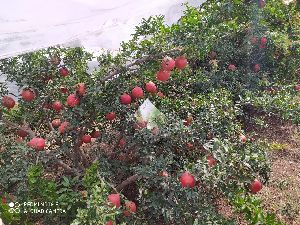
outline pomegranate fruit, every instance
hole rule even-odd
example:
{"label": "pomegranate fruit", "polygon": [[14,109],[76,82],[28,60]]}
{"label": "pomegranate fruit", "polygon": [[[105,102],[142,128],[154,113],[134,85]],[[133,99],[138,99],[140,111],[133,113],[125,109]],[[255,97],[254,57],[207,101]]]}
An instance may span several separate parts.
{"label": "pomegranate fruit", "polygon": [[94,138],[99,138],[101,134],[99,130],[95,130],[91,133],[91,137]]}
{"label": "pomegranate fruit", "polygon": [[121,206],[120,194],[110,194],[108,197],[108,201],[112,203],[112,204],[118,208]]}
{"label": "pomegranate fruit", "polygon": [[184,172],[180,177],[181,186],[183,187],[187,187],[192,188],[195,186],[195,179],[193,175],[192,175],[188,172]]}
{"label": "pomegranate fruit", "polygon": [[185,68],[186,67],[188,63],[186,58],[184,56],[180,56],[176,58],[175,63],[175,67],[180,70]]}
{"label": "pomegranate fruit", "polygon": [[228,66],[228,70],[233,71],[235,71],[236,70],[236,66],[233,64],[231,64]]}
{"label": "pomegranate fruit", "polygon": [[255,194],[256,193],[258,193],[262,188],[262,183],[257,179],[255,179],[250,185],[250,191]]}
{"label": "pomegranate fruit", "polygon": [[91,141],[91,136],[87,134],[86,134],[82,136],[82,141],[85,143],[90,143]]}
{"label": "pomegranate fruit", "polygon": [[72,94],[68,96],[67,99],[67,105],[70,107],[76,107],[74,106],[78,105],[80,100],[79,99],[76,95],[77,94]]}
{"label": "pomegranate fruit", "polygon": [[156,76],[157,80],[164,82],[168,80],[170,77],[170,72],[168,71],[161,70],[157,72]]}
{"label": "pomegranate fruit", "polygon": [[110,121],[111,121],[115,119],[116,119],[116,114],[114,112],[110,112],[106,114],[105,118]]}
{"label": "pomegranate fruit", "polygon": [[64,77],[65,77],[69,75],[69,72],[67,68],[63,67],[59,69],[60,75]]}
{"label": "pomegranate fruit", "polygon": [[124,93],[124,95],[123,93],[120,97],[120,100],[121,104],[127,105],[132,103],[131,102],[132,100],[130,95]]}
{"label": "pomegranate fruit", "polygon": [[29,141],[31,142],[28,142],[28,146],[36,150],[41,151],[45,148],[45,140],[42,138],[34,138]]}
{"label": "pomegranate fruit", "polygon": [[125,206],[127,210],[124,211],[124,215],[126,216],[130,216],[131,213],[135,213],[137,209],[136,205],[135,203],[131,201],[127,201],[126,203],[125,201]]}
{"label": "pomegranate fruit", "polygon": [[13,98],[8,96],[3,96],[2,101],[2,106],[3,106],[9,109],[13,108],[15,106],[15,102]]}
{"label": "pomegranate fruit", "polygon": [[86,87],[84,83],[81,83],[77,84],[77,89],[76,90],[77,94],[83,96],[84,95],[86,91]]}
{"label": "pomegranate fruit", "polygon": [[152,82],[150,80],[149,82],[145,84],[145,88],[147,92],[152,93],[156,93],[157,89],[156,85]]}
{"label": "pomegranate fruit", "polygon": [[255,64],[253,67],[253,71],[257,73],[258,72],[260,71],[260,65],[259,64]]}
{"label": "pomegranate fruit", "polygon": [[61,123],[60,119],[54,119],[51,123],[54,128],[58,128],[61,124]]}
{"label": "pomegranate fruit", "polygon": [[21,93],[22,99],[27,102],[30,102],[36,98],[34,97],[36,97],[34,92],[32,90],[28,89],[23,89]]}
{"label": "pomegranate fruit", "polygon": [[52,104],[52,107],[55,111],[60,112],[63,108],[63,104],[62,103],[58,101],[54,101]]}
{"label": "pomegranate fruit", "polygon": [[137,99],[138,98],[142,98],[144,95],[143,89],[140,87],[136,87],[132,89],[132,97]]}
{"label": "pomegranate fruit", "polygon": [[163,70],[167,71],[171,71],[175,66],[175,62],[173,58],[169,57],[165,57],[162,61],[162,62],[161,66]]}

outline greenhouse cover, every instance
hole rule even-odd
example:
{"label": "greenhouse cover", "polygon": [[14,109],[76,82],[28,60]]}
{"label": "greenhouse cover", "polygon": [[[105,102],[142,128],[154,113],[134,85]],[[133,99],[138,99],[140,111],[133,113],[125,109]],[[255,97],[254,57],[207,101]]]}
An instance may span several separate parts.
{"label": "greenhouse cover", "polygon": [[183,3],[187,2],[192,5],[199,5],[205,0],[190,0],[186,1],[182,0],[141,0],[137,1],[133,0],[116,0],[112,1],[102,0],[54,0],[50,1],[42,0],[14,0],[6,1],[2,0],[0,11],[0,59],[9,57],[59,44],[70,47],[81,46],[93,50],[98,50],[102,48],[113,50],[117,50],[121,41],[128,40],[136,25],[138,25],[142,18],[147,18],[152,15],[164,15],[168,24],[175,22],[180,16],[184,8]]}

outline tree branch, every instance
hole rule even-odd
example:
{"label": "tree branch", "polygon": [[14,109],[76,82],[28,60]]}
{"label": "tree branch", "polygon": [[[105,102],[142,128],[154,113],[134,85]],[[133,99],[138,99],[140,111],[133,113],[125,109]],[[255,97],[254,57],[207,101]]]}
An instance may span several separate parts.
{"label": "tree branch", "polygon": [[71,174],[80,175],[80,174],[76,169],[72,168],[63,162],[63,161],[58,159],[54,159],[57,165],[58,165],[64,169],[66,171]]}
{"label": "tree branch", "polygon": [[17,124],[5,119],[5,118],[2,117],[1,119],[3,122],[4,123],[8,126],[24,131],[28,133],[31,138],[35,137],[35,133],[29,128],[25,128],[27,129],[21,127]]}
{"label": "tree branch", "polygon": [[134,175],[129,177],[116,187],[116,190],[119,192],[127,186],[132,183],[133,183],[142,178],[143,177],[138,175]]}
{"label": "tree branch", "polygon": [[128,70],[132,67],[136,65],[138,65],[142,64],[142,63],[156,58],[173,52],[182,51],[182,49],[180,48],[175,48],[170,50],[169,50],[153,55],[148,55],[136,60],[133,62],[129,64],[124,67],[115,69],[115,70],[107,74],[101,81],[102,82],[106,81],[112,78],[116,75],[120,73],[122,71]]}

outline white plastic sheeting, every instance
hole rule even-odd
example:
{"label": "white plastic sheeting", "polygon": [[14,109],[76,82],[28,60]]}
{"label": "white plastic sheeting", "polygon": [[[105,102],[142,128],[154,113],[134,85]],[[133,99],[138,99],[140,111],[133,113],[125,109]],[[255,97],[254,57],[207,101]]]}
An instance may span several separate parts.
{"label": "white plastic sheeting", "polygon": [[110,0],[24,0],[0,0],[0,59],[43,48],[59,44],[72,47],[79,46],[83,46],[88,49],[97,50],[101,48],[117,50],[121,41],[128,40],[136,25],[138,25],[142,18],[146,18],[152,15],[165,15],[166,21],[169,25],[178,20],[184,8],[181,4],[187,2],[196,7],[206,0]]}

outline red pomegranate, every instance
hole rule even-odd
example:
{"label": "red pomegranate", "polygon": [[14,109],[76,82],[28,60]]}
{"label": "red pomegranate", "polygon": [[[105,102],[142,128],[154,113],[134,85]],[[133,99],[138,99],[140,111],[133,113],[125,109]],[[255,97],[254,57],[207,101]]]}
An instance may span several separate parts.
{"label": "red pomegranate", "polygon": [[85,143],[90,143],[91,141],[91,136],[87,134],[86,134],[82,136],[82,141]]}
{"label": "red pomegranate", "polygon": [[166,57],[162,60],[162,64],[161,65],[162,69],[166,71],[170,71],[175,67],[175,63],[174,59],[173,59],[170,57]]}
{"label": "red pomegranate", "polygon": [[132,97],[137,99],[138,98],[142,98],[144,95],[143,89],[140,87],[136,87],[132,89]]}
{"label": "red pomegranate", "polygon": [[266,45],[267,41],[267,38],[266,37],[262,37],[260,40],[260,44],[262,45]]}
{"label": "red pomegranate", "polygon": [[193,188],[195,185],[195,179],[193,175],[192,175],[188,172],[184,172],[180,177],[181,186],[184,187],[188,187]]}
{"label": "red pomegranate", "polygon": [[124,95],[123,93],[120,97],[120,100],[121,104],[127,105],[132,103],[131,102],[132,100],[130,95],[124,93]]}
{"label": "red pomegranate", "polygon": [[76,95],[77,94],[72,94],[68,96],[67,99],[67,105],[70,107],[74,107],[79,104],[80,100],[79,99]]}
{"label": "red pomegranate", "polygon": [[236,70],[236,66],[234,64],[230,64],[228,67],[229,70],[231,71],[235,71]]}
{"label": "red pomegranate", "polygon": [[127,201],[126,203],[125,201],[125,206],[127,210],[125,212],[124,210],[124,215],[126,216],[130,216],[131,213],[135,213],[137,209],[136,205],[135,203],[131,201]]}
{"label": "red pomegranate", "polygon": [[32,90],[28,89],[23,89],[21,93],[22,99],[27,102],[30,102],[36,98],[34,97],[36,97],[34,92]]}
{"label": "red pomegranate", "polygon": [[209,167],[213,167],[216,163],[216,161],[213,157],[212,155],[209,155],[206,157],[208,162]]}
{"label": "red pomegranate", "polygon": [[65,77],[69,75],[69,72],[67,68],[65,67],[63,67],[59,69],[60,75],[64,77]]}
{"label": "red pomegranate", "polygon": [[107,113],[105,117],[106,119],[111,121],[115,119],[116,119],[116,114],[114,112],[110,112],[108,113]]}
{"label": "red pomegranate", "polygon": [[186,58],[184,56],[180,56],[176,58],[175,63],[176,68],[180,70],[185,68],[186,67],[188,63]]}
{"label": "red pomegranate", "polygon": [[157,80],[164,82],[168,80],[170,77],[170,72],[168,71],[161,70],[157,72],[156,76]]}
{"label": "red pomegranate", "polygon": [[108,197],[108,201],[112,203],[112,204],[118,208],[122,205],[121,204],[120,194],[110,194]]}
{"label": "red pomegranate", "polygon": [[91,133],[91,137],[94,138],[99,138],[101,134],[99,130],[95,130]]}
{"label": "red pomegranate", "polygon": [[63,104],[62,103],[58,101],[54,101],[52,104],[52,107],[55,111],[60,112],[63,108]]}
{"label": "red pomegranate", "polygon": [[296,84],[298,85],[295,85],[294,90],[296,91],[300,91],[300,84]]}
{"label": "red pomegranate", "polygon": [[113,225],[113,221],[111,220],[107,222],[106,225]]}
{"label": "red pomegranate", "polygon": [[24,138],[24,137],[28,136],[29,133],[24,129],[26,128],[22,129],[18,129],[16,132],[16,134],[20,137]]}
{"label": "red pomegranate", "polygon": [[51,124],[53,124],[51,125],[55,128],[58,128],[61,124],[61,123],[60,119],[54,119]]}
{"label": "red pomegranate", "polygon": [[151,81],[149,81],[149,82],[145,84],[145,88],[147,92],[152,93],[156,93],[157,89],[156,85]]}
{"label": "red pomegranate", "polygon": [[125,139],[122,138],[119,142],[119,146],[122,147],[123,147],[127,144],[126,143]]}
{"label": "red pomegranate", "polygon": [[160,176],[167,178],[169,175],[167,171],[162,171],[161,173],[160,171]]}
{"label": "red pomegranate", "polygon": [[45,147],[45,140],[42,138],[34,138],[29,141],[31,142],[28,142],[28,146],[36,150],[40,151],[44,149]]}
{"label": "red pomegranate", "polygon": [[260,71],[260,65],[259,64],[255,64],[253,67],[253,71],[257,73],[258,72]]}
{"label": "red pomegranate", "polygon": [[69,122],[66,122],[66,121],[62,123],[61,124],[58,129],[61,134],[63,134],[66,130],[67,132],[67,130],[69,127]]}
{"label": "red pomegranate", "polygon": [[250,185],[250,191],[255,194],[256,193],[258,193],[262,188],[262,183],[257,179],[255,179]]}
{"label": "red pomegranate", "polygon": [[8,96],[3,96],[2,101],[2,106],[3,106],[9,109],[13,108],[15,106],[15,102],[13,98]]}
{"label": "red pomegranate", "polygon": [[257,42],[257,37],[253,36],[252,36],[250,40],[251,44],[256,44]]}
{"label": "red pomegranate", "polygon": [[240,138],[241,142],[245,143],[247,141],[247,137],[246,136],[242,134],[241,136],[240,134]]}
{"label": "red pomegranate", "polygon": [[157,96],[161,98],[164,98],[165,97],[163,93],[159,91],[158,93],[157,91]]}
{"label": "red pomegranate", "polygon": [[86,87],[84,83],[79,83],[78,85],[77,83],[77,88],[76,93],[77,91],[78,95],[82,95],[81,96],[85,94],[86,90]]}

